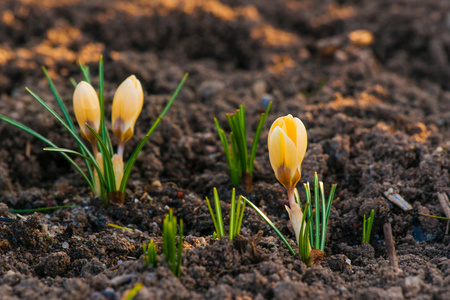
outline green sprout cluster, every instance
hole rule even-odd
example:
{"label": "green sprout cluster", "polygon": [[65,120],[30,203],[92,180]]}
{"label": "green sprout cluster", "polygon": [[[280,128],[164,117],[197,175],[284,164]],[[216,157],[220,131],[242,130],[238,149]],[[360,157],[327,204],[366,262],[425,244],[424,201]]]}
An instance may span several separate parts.
{"label": "green sprout cluster", "polygon": [[[244,214],[245,206],[245,202],[241,194],[236,202],[235,189],[233,187],[232,191],[230,212],[229,237],[230,241],[234,239],[240,232]],[[225,236],[225,230],[224,221],[221,208],[219,196],[216,187],[213,191],[214,197],[214,212],[209,200],[206,196],[206,201],[215,229],[213,236],[214,239],[222,240],[222,237]]]}
{"label": "green sprout cluster", "polygon": [[[180,277],[181,273],[181,268],[183,244],[183,221],[180,219],[179,223],[177,223],[177,218],[173,216],[173,211],[171,208],[163,223],[163,236],[162,243],[165,260],[173,274],[177,277]],[[158,265],[157,250],[153,240],[153,238],[147,246],[145,242],[143,244],[143,255],[145,266],[148,267],[152,265],[155,269]],[[178,232],[178,244],[177,241],[177,230]]]}
{"label": "green sprout cluster", "polygon": [[181,273],[182,252],[183,246],[183,222],[180,218],[179,225],[179,229],[178,248],[176,238],[177,234],[177,219],[173,215],[172,209],[170,209],[169,214],[165,217],[163,225],[163,249],[165,260],[168,264],[171,270],[176,277],[180,277]]}
{"label": "green sprout cluster", "polygon": [[143,244],[143,256],[146,268],[147,266],[148,268],[151,264],[155,269],[158,265],[157,258],[157,254],[156,247],[154,243],[154,242],[153,238],[148,245],[148,247],[144,241]]}
{"label": "green sprout cluster", "polygon": [[[314,214],[314,218],[312,224],[309,228],[309,235],[310,239],[313,244],[314,248],[319,250],[324,251],[329,217],[336,187],[336,184],[332,184],[327,203],[325,200],[325,196],[324,191],[323,182],[318,180],[317,172],[314,177],[314,211],[312,210],[310,186],[309,182],[304,184],[304,188],[307,206],[305,206],[306,214],[306,218],[310,223],[310,219]],[[301,208],[300,201],[297,201]]]}
{"label": "green sprout cluster", "polygon": [[251,190],[254,165],[254,161],[256,156],[256,152],[262,129],[272,104],[272,102],[270,102],[265,112],[261,114],[257,128],[255,132],[252,145],[250,151],[250,155],[248,152],[246,126],[244,105],[240,105],[238,110],[237,110],[232,114],[225,114],[231,131],[229,136],[230,144],[224,131],[220,126],[218,120],[214,118],[215,123],[224,151],[230,172],[231,181],[233,185],[238,185],[242,182],[246,185],[248,190]]}
{"label": "green sprout cluster", "polygon": [[369,217],[366,221],[366,217],[364,214],[363,224],[362,243],[369,243],[374,219],[374,210],[372,209]]}

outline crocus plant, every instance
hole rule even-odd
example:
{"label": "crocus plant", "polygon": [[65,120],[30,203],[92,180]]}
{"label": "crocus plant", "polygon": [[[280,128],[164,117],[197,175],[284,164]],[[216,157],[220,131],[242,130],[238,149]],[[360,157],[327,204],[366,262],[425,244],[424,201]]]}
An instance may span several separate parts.
{"label": "crocus plant", "polygon": [[[38,138],[50,147],[43,150],[60,152],[82,176],[93,191],[102,198],[106,206],[110,202],[122,205],[124,198],[125,190],[130,174],[138,155],[169,109],[187,78],[187,73],[183,78],[172,96],[159,116],[135,149],[125,165],[123,159],[125,144],[133,137],[135,124],[143,106],[144,94],[140,81],[133,75],[129,76],[118,88],[113,99],[112,116],[112,130],[118,141],[117,152],[114,152],[110,137],[105,124],[104,108],[103,59],[100,57],[99,68],[99,81],[98,94],[90,83],[89,67],[79,64],[85,80],[78,83],[72,80],[75,87],[73,98],[73,104],[75,116],[80,129],[79,135],[64,103],[55,86],[44,68],[43,69],[51,90],[63,114],[63,118],[36,94],[27,89],[30,94],[65,127],[76,142],[80,152],[69,149],[60,148],[52,142],[30,128],[10,118],[0,115],[0,119],[17,127]],[[86,172],[71,158],[69,154],[83,157],[85,164]],[[91,150],[84,144],[80,136],[89,142]]]}
{"label": "crocus plant", "polygon": [[303,223],[302,219],[303,215],[300,207],[296,201],[295,196],[295,188],[301,177],[301,164],[305,155],[307,147],[307,134],[305,126],[300,119],[296,118],[289,114],[289,115],[276,119],[270,129],[268,136],[268,145],[270,162],[276,177],[281,184],[286,188],[289,204],[286,208],[293,226],[297,243],[299,242],[300,229]]}

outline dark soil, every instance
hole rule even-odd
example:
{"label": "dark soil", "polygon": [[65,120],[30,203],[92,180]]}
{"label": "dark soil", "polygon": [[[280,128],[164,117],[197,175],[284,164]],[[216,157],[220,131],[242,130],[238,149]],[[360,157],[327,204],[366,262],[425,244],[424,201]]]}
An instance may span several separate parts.
{"label": "dark soil", "polygon": [[[105,58],[105,92],[108,116],[116,86],[132,73],[141,80],[145,93],[144,109],[136,125],[136,133],[126,148],[126,158],[164,107],[185,72],[190,75],[179,97],[139,157],[128,185],[125,206],[105,208],[61,155],[43,152],[44,143],[5,123],[0,123],[0,216],[15,219],[0,225],[0,299],[119,299],[138,282],[145,285],[134,299],[319,299],[342,298],[375,299],[450,299],[450,236],[445,234],[447,222],[418,215],[420,213],[444,216],[436,194],[450,192],[450,2],[446,0],[315,1],[249,0],[169,0],[139,1],[117,0],[2,0],[0,6],[0,113],[25,123],[61,147],[75,149],[75,143],[58,123],[24,90],[27,86],[54,107],[58,107],[39,66],[45,65],[70,109],[73,90],[68,78],[83,79],[76,62],[80,59],[91,67],[93,86],[97,86],[98,59],[101,53]],[[257,152],[253,192],[247,193],[243,187],[236,188],[263,209],[294,245],[283,204],[288,198],[270,168],[266,143],[268,127],[278,117],[290,113],[300,118],[307,126],[309,142],[301,182],[311,181],[316,170],[328,190],[332,183],[337,183],[337,197],[331,212],[325,261],[308,269],[297,256],[290,256],[284,244],[254,211],[247,207],[240,238],[235,242],[212,240],[213,227],[204,198],[217,186],[225,210],[231,191],[228,169],[213,121],[214,116],[227,129],[225,115],[245,102],[250,136],[257,126],[259,114],[265,110],[263,98],[274,100]],[[176,278],[164,264],[156,269],[144,267],[141,244],[155,238],[162,263],[161,239],[162,221],[170,207],[186,226],[181,278]],[[389,266],[382,226],[391,222],[400,269]],[[372,209],[376,210],[371,243],[361,246],[362,220]],[[363,28],[374,34],[373,44],[359,47],[348,39],[348,33]],[[18,216],[7,209],[26,209],[69,204],[77,207]],[[391,189],[414,207],[406,212],[388,200],[383,193]],[[132,228],[134,233],[112,228],[109,223]]]}

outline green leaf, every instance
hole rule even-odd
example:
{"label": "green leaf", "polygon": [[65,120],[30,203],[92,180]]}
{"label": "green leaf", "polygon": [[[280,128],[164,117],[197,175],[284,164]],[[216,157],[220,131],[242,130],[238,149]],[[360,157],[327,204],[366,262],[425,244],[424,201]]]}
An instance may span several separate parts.
{"label": "green leaf", "polygon": [[100,57],[99,66],[99,99],[101,114],[100,129],[101,127],[101,136],[107,147],[106,147],[111,157],[114,154],[113,149],[112,143],[110,138],[109,133],[106,127],[105,120],[104,98],[104,73],[103,56]]}
{"label": "green leaf", "polygon": [[172,104],[176,98],[182,87],[187,78],[188,74],[186,73],[169,101],[155,122],[152,126],[148,131],[146,135],[141,141],[136,148],[129,159],[124,168],[124,173],[119,191],[125,194],[125,189],[133,167],[138,156],[138,155],[148,140],[163,118],[170,108]]}
{"label": "green leaf", "polygon": [[84,78],[87,83],[91,84],[90,79],[89,67],[88,66],[83,64],[84,63],[79,62],[79,66],[83,74]]}
{"label": "green leaf", "polygon": [[230,214],[229,234],[229,239],[230,241],[234,239],[235,227],[238,224],[235,224],[236,220],[236,210],[235,204],[236,206],[235,192],[235,188],[233,188],[232,191],[231,201]]}
{"label": "green leaf", "polygon": [[264,220],[275,232],[287,247],[289,249],[289,253],[292,255],[296,255],[294,251],[286,239],[283,235],[278,229],[275,225],[259,208],[246,198],[243,195],[242,197],[247,203],[249,205],[261,216]]}
{"label": "green leaf", "polygon": [[[0,120],[2,120],[28,133],[42,141],[50,146],[57,148],[57,146],[52,142],[35,131],[28,127],[14,120],[2,115],[0,115]],[[66,160],[81,174],[84,179],[88,184],[92,190],[94,189],[94,185],[91,181],[81,169],[67,154],[63,153],[61,153]]]}
{"label": "green leaf", "polygon": [[221,236],[217,234],[219,232],[219,228],[218,221],[217,222],[216,217],[213,210],[209,200],[207,196],[206,198],[205,196],[207,204],[212,220],[214,225],[215,231],[216,234],[218,239],[221,240]]}
{"label": "green leaf", "polygon": [[38,102],[56,118],[68,131],[76,141],[79,145],[81,149],[85,150],[85,155],[92,159],[92,160],[96,160],[95,159],[92,154],[89,150],[84,144],[81,140],[76,131],[73,131],[55,111],[51,108],[38,96],[30,90],[27,87],[26,89]]}
{"label": "green leaf", "polygon": [[[42,69],[48,82],[50,88],[59,106],[68,125],[72,130],[74,132],[78,134],[76,130],[75,126],[61,97],[57,90],[57,89],[53,82],[49,76],[45,67],[42,67]],[[94,179],[92,171],[87,160],[84,160],[91,181],[95,180]],[[86,154],[81,145],[77,142],[78,146],[83,154]],[[76,89],[76,84],[75,87]]]}
{"label": "green leaf", "polygon": [[254,162],[256,155],[257,148],[260,138],[261,133],[265,122],[269,112],[272,105],[272,102],[270,102],[265,112],[266,113],[261,114],[257,128],[253,139],[250,156],[248,169],[250,174],[253,175],[254,163]]}
{"label": "green leaf", "polygon": [[[91,158],[76,151],[69,149],[55,147],[53,148],[45,148],[42,150],[47,151],[53,152],[66,153],[76,155],[85,159],[96,169],[98,174],[101,181],[101,185],[104,186],[106,185],[106,181],[100,168],[96,161],[91,159]],[[94,190],[93,186],[91,190]]]}
{"label": "green leaf", "polygon": [[220,237],[219,239],[225,235],[224,228],[224,224],[221,206],[219,196],[216,188],[213,189],[215,207],[217,218],[218,226],[219,230],[218,234]]}

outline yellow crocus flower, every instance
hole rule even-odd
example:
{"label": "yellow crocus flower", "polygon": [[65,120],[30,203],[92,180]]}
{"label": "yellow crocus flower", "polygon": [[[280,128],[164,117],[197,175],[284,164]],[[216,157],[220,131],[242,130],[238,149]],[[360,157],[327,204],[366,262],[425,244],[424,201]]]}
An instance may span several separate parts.
{"label": "yellow crocus flower", "polygon": [[112,127],[114,135],[119,139],[119,145],[118,154],[123,157],[123,148],[125,143],[133,136],[135,123],[143,107],[143,90],[140,81],[133,75],[131,75],[119,86],[114,96],[112,108]]}
{"label": "yellow crocus flower", "polygon": [[307,134],[305,126],[300,119],[296,118],[289,114],[289,115],[276,119],[272,125],[269,132],[268,139],[269,156],[271,165],[275,173],[276,178],[283,184],[288,191],[293,190],[301,177],[301,164],[305,155],[307,147]]}
{"label": "yellow crocus flower", "polygon": [[305,155],[307,147],[307,134],[305,126],[300,119],[296,118],[289,114],[289,115],[276,119],[270,129],[268,136],[268,145],[270,162],[276,177],[283,185],[287,191],[290,208],[286,206],[287,210],[295,232],[297,242],[298,244],[303,215],[299,206],[295,201],[294,191],[297,184],[301,177],[301,164]]}
{"label": "yellow crocus flower", "polygon": [[99,99],[95,90],[90,84],[82,80],[77,86],[74,92],[73,97],[73,103],[74,111],[78,124],[79,124],[81,136],[90,142],[96,149],[97,142],[95,137],[89,129],[87,128],[86,123],[94,129],[98,133],[100,133],[100,125],[101,115]]}

